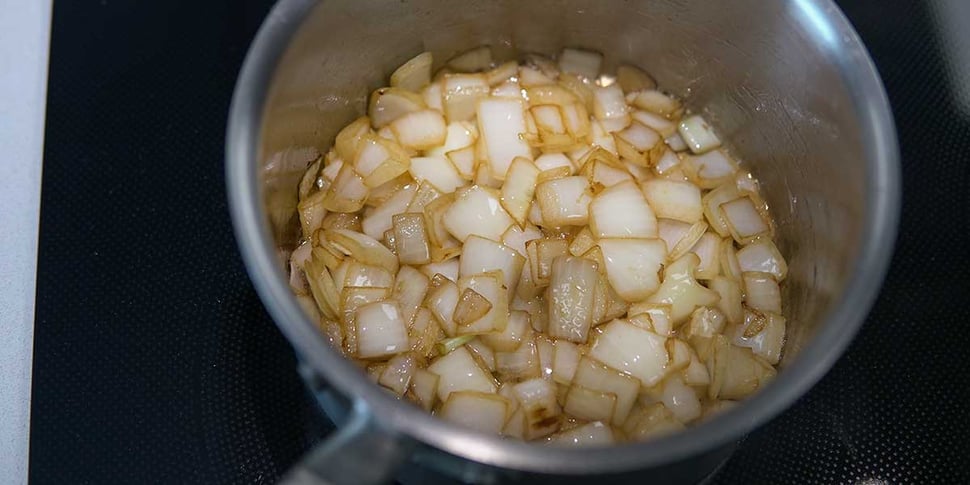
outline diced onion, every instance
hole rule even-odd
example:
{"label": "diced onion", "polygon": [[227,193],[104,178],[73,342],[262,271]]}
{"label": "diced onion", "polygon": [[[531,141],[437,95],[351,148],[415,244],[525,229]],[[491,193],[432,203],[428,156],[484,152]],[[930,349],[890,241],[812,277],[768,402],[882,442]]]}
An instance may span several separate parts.
{"label": "diced onion", "polygon": [[704,215],[712,228],[722,237],[730,236],[730,229],[724,219],[720,209],[720,205],[738,198],[740,194],[733,183],[729,183],[712,190],[702,197],[702,202]]}
{"label": "diced onion", "polygon": [[549,77],[540,70],[527,66],[519,66],[518,77],[520,82],[523,87],[529,87],[533,86],[553,84],[555,80]]}
{"label": "diced onion", "polygon": [[456,196],[455,203],[444,213],[443,220],[445,226],[451,234],[459,240],[463,241],[473,234],[497,241],[514,221],[501,206],[500,197],[480,187],[473,186]]}
{"label": "diced onion", "polygon": [[740,323],[743,318],[742,299],[742,293],[741,288],[738,282],[728,277],[720,276],[715,276],[708,284],[711,290],[717,292],[720,298],[717,303],[717,307],[726,317],[730,323],[736,324]]}
{"label": "diced onion", "polygon": [[641,384],[648,387],[654,385],[663,378],[668,357],[664,344],[665,338],[654,333],[635,326],[624,320],[617,319],[605,325],[602,333],[598,338],[591,349],[589,355],[610,366],[633,376],[640,380]]}
{"label": "diced onion", "polygon": [[443,95],[442,91],[443,87],[443,82],[437,81],[432,82],[421,91],[422,98],[428,108],[437,110],[444,113],[443,100]]}
{"label": "diced onion", "polygon": [[655,131],[664,137],[668,138],[676,134],[676,125],[664,117],[646,111],[638,110],[632,113],[633,120]]}
{"label": "diced onion", "polygon": [[483,318],[492,309],[492,303],[486,298],[471,288],[466,288],[460,292],[453,316],[455,323],[460,326],[465,326],[470,325]]}
{"label": "diced onion", "polygon": [[752,308],[757,310],[779,314],[781,313],[781,296],[779,286],[773,275],[768,273],[752,272],[743,272],[742,278],[744,293],[744,300],[745,304]]}
{"label": "diced onion", "polygon": [[733,343],[738,346],[750,348],[754,354],[761,357],[774,366],[779,362],[783,348],[786,330],[786,319],[780,315],[771,312],[763,313],[753,310],[745,311],[743,326],[739,327],[734,338]]}
{"label": "diced onion", "polygon": [[[330,182],[327,187],[335,181],[344,164],[342,159],[337,158],[327,163],[321,171],[322,178]],[[356,151],[359,142],[359,138],[354,141],[354,150]],[[366,117],[362,119],[366,119]]]}
{"label": "diced onion", "polygon": [[392,218],[393,216],[404,212],[411,201],[418,186],[413,184],[402,187],[383,203],[365,217],[362,222],[362,229],[365,234],[375,239],[380,239],[387,230],[393,228]]}
{"label": "diced onion", "polygon": [[[364,116],[357,119],[343,128],[335,137],[334,148],[339,159],[346,160],[353,160],[355,156],[361,138],[369,132],[371,121],[368,117]],[[335,178],[336,172],[333,172],[329,178],[332,180]],[[335,163],[332,162],[325,165],[332,165]]]}
{"label": "diced onion", "polygon": [[434,316],[441,328],[449,336],[455,336],[458,332],[458,324],[456,324],[454,318],[459,296],[458,286],[455,282],[448,280],[441,281],[428,292],[427,302],[428,308]]}
{"label": "diced onion", "polygon": [[523,340],[520,345],[514,349],[509,351],[495,352],[496,366],[498,375],[503,382],[519,382],[533,378],[540,377],[541,372],[539,358],[534,338],[531,331]]}
{"label": "diced onion", "polygon": [[410,351],[421,359],[421,365],[424,359],[435,351],[436,344],[445,337],[444,332],[434,319],[431,312],[426,307],[419,307],[411,320],[408,330]]}
{"label": "diced onion", "polygon": [[575,374],[581,355],[579,347],[574,343],[564,339],[557,339],[554,344],[553,367],[552,377],[559,384],[567,385],[571,383]]}
{"label": "diced onion", "polygon": [[531,151],[528,144],[519,136],[526,131],[523,110],[522,102],[514,99],[502,99],[494,98],[481,101],[478,105],[478,121],[480,125],[481,135],[485,143],[489,165],[492,175],[500,179],[504,179],[511,163],[517,157],[521,157],[531,160]]}
{"label": "diced onion", "polygon": [[569,389],[566,395],[563,410],[567,413],[578,418],[586,420],[610,422],[613,418],[615,411],[617,398],[616,394],[589,389],[576,385],[572,385]]}
{"label": "diced onion", "polygon": [[429,411],[434,407],[439,377],[433,373],[423,369],[416,369],[413,374],[410,384],[410,391],[415,397],[423,409]]}
{"label": "diced onion", "polygon": [[709,280],[720,274],[720,261],[719,263],[721,238],[712,232],[705,232],[697,241],[690,251],[698,256],[700,262],[695,273],[695,277],[702,280]]}
{"label": "diced onion", "polygon": [[364,178],[354,170],[354,168],[348,164],[343,164],[334,182],[327,191],[323,203],[323,207],[327,210],[337,212],[355,212],[359,210],[363,207],[369,192],[368,186],[365,185]]}
{"label": "diced onion", "polygon": [[711,305],[718,301],[718,294],[706,288],[697,282],[694,275],[699,260],[695,254],[689,253],[667,266],[664,270],[664,279],[658,290],[649,298],[648,302],[667,304],[671,305],[671,317],[675,326],[684,321],[695,308]]}
{"label": "diced onion", "polygon": [[707,367],[700,359],[693,348],[688,347],[690,354],[690,360],[688,365],[681,373],[683,382],[689,386],[706,386],[710,384],[710,376]]}
{"label": "diced onion", "polygon": [[560,239],[554,239],[546,238],[528,242],[526,243],[527,255],[531,269],[531,275],[535,283],[541,286],[545,286],[549,284],[555,259],[560,256],[565,256],[568,252],[568,246],[567,241]]}
{"label": "diced onion", "polygon": [[673,333],[671,313],[671,306],[668,304],[660,304],[641,302],[630,306],[628,310],[628,314],[631,318],[630,322],[636,324],[632,319],[637,316],[645,315],[651,324],[648,329],[661,336],[669,336]]}
{"label": "diced onion", "polygon": [[678,126],[678,131],[682,138],[693,153],[702,153],[720,146],[720,140],[703,117],[699,115],[692,115],[681,121]]}
{"label": "diced onion", "polygon": [[497,385],[489,373],[478,364],[467,349],[462,346],[438,358],[428,366],[428,371],[440,376],[437,388],[438,396],[442,401],[446,400],[451,393],[457,391],[476,391],[486,393],[494,393],[497,389]]}
{"label": "diced onion", "polygon": [[437,110],[426,109],[406,114],[391,122],[390,127],[398,142],[406,148],[418,150],[424,150],[436,147],[444,143],[447,136],[447,127],[443,117]]}
{"label": "diced onion", "polygon": [[656,403],[652,405],[638,409],[623,426],[624,431],[628,437],[637,440],[644,440],[669,434],[684,429],[684,425],[675,419],[670,411],[661,403]]}
{"label": "diced onion", "polygon": [[402,266],[394,280],[394,290],[392,296],[398,302],[405,322],[411,322],[424,301],[428,290],[430,281],[429,278],[413,267],[409,266]]}
{"label": "diced onion", "polygon": [[559,85],[553,84],[542,84],[526,87],[526,96],[531,105],[556,105],[563,106],[573,104],[579,101],[578,97],[571,91]]}
{"label": "diced onion", "polygon": [[[518,73],[518,64],[514,61],[509,61],[495,67],[485,73],[489,85],[493,87],[504,83],[512,83],[512,79],[516,77]],[[492,94],[496,95],[494,89]]]}
{"label": "diced onion", "polygon": [[500,333],[482,335],[481,338],[487,345],[499,352],[507,352],[516,350],[521,346],[526,336],[531,329],[530,315],[527,312],[519,310],[513,310],[509,312],[508,322],[505,329]]}
{"label": "diced onion", "polygon": [[527,221],[522,229],[517,225],[513,225],[503,234],[502,239],[503,244],[516,250],[522,257],[527,257],[526,243],[531,240],[543,238],[542,232],[537,227]]}
{"label": "diced onion", "polygon": [[750,196],[745,196],[723,203],[719,207],[720,213],[735,240],[740,244],[745,244],[761,236],[770,234],[772,229]]}
{"label": "diced onion", "polygon": [[478,362],[486,369],[493,373],[497,370],[495,353],[490,346],[486,345],[479,336],[478,336],[465,344],[465,347],[469,349]]}
{"label": "diced onion", "polygon": [[728,237],[721,240],[720,251],[720,263],[721,261],[722,274],[737,281],[741,281],[742,273],[736,256],[736,252],[733,239]]}
{"label": "diced onion", "polygon": [[422,97],[408,90],[404,89],[391,87],[392,88],[381,88],[373,92],[370,98],[368,113],[371,122],[376,129],[384,127],[405,114],[421,110],[426,107]]}
{"label": "diced onion", "polygon": [[378,383],[395,392],[398,396],[402,396],[408,388],[416,368],[415,359],[413,355],[404,353],[396,355],[389,360],[386,367],[379,377]]}
{"label": "diced onion", "polygon": [[579,361],[573,380],[572,386],[579,386],[598,391],[616,395],[616,403],[612,423],[618,425],[625,422],[636,400],[640,383],[636,378],[610,368],[588,357],[584,357]]}
{"label": "diced onion", "polygon": [[418,92],[430,83],[431,77],[431,69],[433,61],[433,55],[429,52],[423,52],[403,64],[390,75],[390,83],[392,87],[399,87],[414,92]]}
{"label": "diced onion", "polygon": [[686,424],[700,417],[701,413],[701,405],[695,391],[687,385],[679,378],[674,378],[665,380],[662,399],[664,405],[674,416],[679,421]]}
{"label": "diced onion", "polygon": [[524,435],[525,439],[534,439],[548,435],[558,430],[561,423],[561,409],[556,399],[555,387],[548,379],[534,378],[515,385],[514,390],[521,408],[524,412],[525,426]]}
{"label": "diced onion", "polygon": [[651,76],[638,67],[625,64],[617,67],[617,82],[621,87],[625,93],[630,93],[644,90],[648,90],[656,88],[656,82]]}
{"label": "diced onion", "polygon": [[648,167],[654,165],[659,161],[666,149],[661,137],[657,132],[638,121],[635,121],[621,131],[614,132],[614,137],[618,153],[623,158],[637,165]]}
{"label": "diced onion", "polygon": [[593,120],[590,124],[593,144],[617,156],[617,148],[614,138],[611,133],[606,131],[606,130],[600,122]]}
{"label": "diced onion", "polygon": [[[476,115],[476,106],[479,100],[489,95],[490,87],[484,75],[478,74],[450,74],[444,76],[442,92],[442,101],[445,115],[449,122],[470,120]],[[479,116],[481,124],[481,116]]]}
{"label": "diced onion", "polygon": [[577,74],[593,79],[599,74],[599,70],[602,62],[603,57],[600,53],[584,50],[566,48],[562,52],[559,59],[559,67],[563,72]]}
{"label": "diced onion", "polygon": [[492,64],[492,53],[490,47],[486,46],[481,46],[464,52],[450,59],[446,64],[456,71],[468,73],[482,71],[488,69]]}
{"label": "diced onion", "polygon": [[788,269],[787,264],[779,251],[773,242],[768,239],[761,239],[741,248],[736,255],[739,267],[742,272],[762,272],[771,273],[778,282],[782,281],[786,277]]}
{"label": "diced onion", "polygon": [[[501,271],[494,271],[460,278],[458,284],[462,294],[455,312],[455,320],[458,325],[458,334],[482,334],[494,332],[502,332],[507,326],[509,306],[508,290],[503,285]],[[481,296],[489,305],[486,312],[479,318],[466,318],[460,313],[467,294]],[[476,308],[482,307],[481,300],[476,300]],[[470,313],[473,317],[476,313]]]}
{"label": "diced onion", "polygon": [[[397,143],[374,135],[365,135],[360,141],[353,168],[359,173],[367,187],[374,188],[392,180],[407,171],[410,165],[410,157]],[[333,186],[341,187],[341,178],[339,175]]]}
{"label": "diced onion", "polygon": [[638,186],[632,181],[626,181],[608,188],[596,196],[590,204],[590,226],[594,235],[599,238],[652,238],[657,237],[657,221],[651,208]]}
{"label": "diced onion", "polygon": [[464,186],[467,182],[462,177],[455,166],[445,157],[434,156],[432,157],[414,157],[411,159],[410,172],[416,181],[427,181],[439,191],[443,193],[452,193],[457,189]]}
{"label": "diced onion", "polygon": [[478,137],[478,131],[475,124],[468,122],[454,122],[447,125],[447,131],[444,143],[424,151],[426,156],[448,156],[448,153],[466,148],[473,145],[476,141]]}
{"label": "diced onion", "polygon": [[595,265],[590,260],[568,256],[560,256],[553,261],[547,299],[549,306],[549,323],[548,332],[550,336],[578,343],[585,343],[592,324],[592,315],[590,311],[593,304],[594,291],[598,275]]}
{"label": "diced onion", "polygon": [[681,108],[680,102],[654,89],[647,89],[645,90],[630,93],[627,97],[632,103],[636,107],[650,112],[669,117],[674,116]]}
{"label": "diced onion", "polygon": [[508,402],[503,398],[494,394],[471,391],[458,391],[450,394],[438,414],[444,420],[485,433],[498,434],[504,426],[508,411]]}
{"label": "diced onion", "polygon": [[529,159],[522,157],[516,157],[512,162],[507,173],[506,180],[502,187],[502,195],[500,200],[504,208],[520,226],[524,225],[534,197],[536,183],[540,170]]}
{"label": "diced onion", "polygon": [[608,280],[620,297],[630,302],[639,301],[651,295],[660,285],[658,274],[666,255],[665,243],[658,239],[601,239],[598,246],[603,252]]}
{"label": "diced onion", "polygon": [[459,269],[459,260],[456,258],[452,258],[443,261],[431,263],[420,267],[421,271],[427,276],[432,278],[436,275],[439,274],[453,282],[457,282]]}
{"label": "diced onion", "polygon": [[755,356],[749,349],[737,347],[729,342],[724,336],[718,335],[715,339],[713,354],[710,364],[712,371],[712,382],[709,388],[708,398],[739,399],[749,395],[764,385],[775,376],[775,371],[768,363]]}
{"label": "diced onion", "polygon": [[678,246],[691,229],[693,225],[684,222],[671,219],[661,218],[657,222],[658,232],[658,237],[665,242],[668,253],[668,259],[672,250]]}
{"label": "diced onion", "polygon": [[665,142],[670,149],[675,152],[681,152],[687,150],[688,148],[686,143],[679,133],[675,132],[665,138]]}
{"label": "diced onion", "polygon": [[406,213],[393,216],[393,225],[395,240],[395,247],[397,251],[397,256],[401,263],[417,265],[426,264],[431,261],[431,250],[428,240],[427,231],[423,215],[419,213]]}
{"label": "diced onion", "polygon": [[626,117],[628,114],[628,110],[621,87],[617,85],[613,85],[606,87],[598,87],[593,90],[594,96],[593,112],[597,119],[601,120]]}
{"label": "diced onion", "polygon": [[679,339],[674,338],[672,339],[667,339],[665,344],[669,358],[665,369],[668,376],[682,370],[689,366],[691,357],[689,344]]}
{"label": "diced onion", "polygon": [[569,158],[561,153],[552,153],[548,154],[544,154],[535,159],[535,165],[541,172],[550,170],[561,167],[566,167],[569,171],[569,175],[573,175],[574,168]]}
{"label": "diced onion", "polygon": [[443,419],[482,432],[562,446],[591,446],[654,438],[707,418],[767,384],[782,356],[786,330],[779,284],[787,275],[787,263],[773,240],[774,226],[757,180],[739,165],[701,115],[684,116],[682,101],[659,90],[648,73],[629,65],[601,74],[602,54],[566,48],[556,62],[539,54],[525,54],[523,62],[496,63],[488,45],[462,52],[432,74],[432,53],[419,54],[393,72],[390,86],[373,91],[365,115],[340,130],[328,152],[321,147],[275,154],[267,172],[294,169],[293,200],[287,212],[271,211],[277,224],[299,223],[297,240],[284,241],[279,252],[298,302],[338,353],[356,361],[373,383]]}
{"label": "diced onion", "polygon": [[392,273],[396,273],[399,267],[398,258],[378,241],[364,234],[341,229],[326,232],[327,238],[347,255],[361,262],[382,267]]}
{"label": "diced onion", "polygon": [[691,183],[660,179],[654,179],[643,182],[641,186],[647,201],[653,209],[657,217],[673,219],[691,223],[699,221],[703,216],[703,212],[700,189]]}
{"label": "diced onion", "polygon": [[414,197],[405,212],[422,212],[436,200],[442,197],[442,193],[439,191],[432,185],[426,181],[420,183]]}
{"label": "diced onion", "polygon": [[588,212],[590,199],[588,178],[580,176],[572,176],[544,182],[539,184],[536,189],[536,196],[542,215],[543,223],[553,226],[580,226],[588,223]]}
{"label": "diced onion", "polygon": [[539,130],[540,136],[544,133],[557,134],[565,134],[566,130],[563,120],[562,114],[559,107],[555,105],[540,105],[538,106],[533,106],[530,111],[536,123],[537,129]]}
{"label": "diced onion", "polygon": [[503,278],[503,284],[508,290],[510,300],[520,279],[520,274],[526,261],[517,251],[501,243],[474,235],[466,239],[460,259],[460,277],[469,276],[494,271],[501,271]]}
{"label": "diced onion", "polygon": [[341,273],[343,277],[338,286],[341,290],[345,287],[374,288],[391,288],[394,278],[392,274],[382,267],[364,264],[352,260],[347,262]]}
{"label": "diced onion", "polygon": [[695,183],[702,188],[707,189],[713,188],[725,183],[733,180],[737,169],[736,163],[732,160],[721,150],[712,150],[701,155],[693,156],[687,156],[683,165],[685,170]]}
{"label": "diced onion", "polygon": [[549,437],[549,444],[554,446],[575,447],[608,446],[615,443],[616,439],[611,427],[598,421],[594,421],[567,431],[562,431]]}
{"label": "diced onion", "polygon": [[388,300],[368,304],[360,307],[356,310],[357,356],[365,359],[392,355],[408,349],[408,342],[406,324],[396,302]]}

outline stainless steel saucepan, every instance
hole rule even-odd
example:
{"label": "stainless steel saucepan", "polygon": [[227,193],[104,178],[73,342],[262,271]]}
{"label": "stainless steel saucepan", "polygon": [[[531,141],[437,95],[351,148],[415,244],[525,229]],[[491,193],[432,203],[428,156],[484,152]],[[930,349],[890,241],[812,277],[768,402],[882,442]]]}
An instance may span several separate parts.
{"label": "stainless steel saucepan", "polygon": [[[297,352],[304,376],[328,413],[343,425],[337,435],[307,455],[288,477],[295,482],[367,483],[426,469],[431,476],[492,483],[515,478],[570,480],[632,477],[652,483],[691,483],[709,474],[729,455],[738,439],[792,404],[832,366],[855,334],[874,299],[888,265],[895,236],[900,200],[898,150],[887,97],[867,52],[848,22],[830,0],[597,0],[455,0],[280,0],[264,23],[250,49],[235,90],[227,132],[227,182],[235,232],[250,275],[266,307]],[[329,346],[289,291],[281,255],[296,242],[295,186],[314,153],[326,151],[338,129],[365,111],[367,94],[384,84],[391,70],[416,54],[429,49],[439,61],[483,43],[510,59],[520,52],[557,53],[564,47],[583,47],[605,53],[607,69],[626,61],[647,69],[665,89],[685,98],[689,108],[705,114],[733,150],[752,167],[778,224],[779,245],[789,261],[789,275],[783,287],[789,331],[780,373],[770,385],[729,412],[688,430],[649,442],[590,449],[561,449],[487,436],[453,426],[383,392]]]}

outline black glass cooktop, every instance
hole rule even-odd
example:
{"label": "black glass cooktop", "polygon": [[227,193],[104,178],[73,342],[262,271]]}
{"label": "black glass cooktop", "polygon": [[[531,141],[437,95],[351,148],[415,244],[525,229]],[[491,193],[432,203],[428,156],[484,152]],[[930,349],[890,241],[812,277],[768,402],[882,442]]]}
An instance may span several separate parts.
{"label": "black glass cooktop", "polygon": [[[30,481],[40,483],[270,483],[329,430],[303,391],[291,350],[266,315],[243,269],[230,228],[223,178],[223,146],[226,115],[235,78],[248,45],[272,2],[235,0],[139,2],[77,0],[54,3],[42,203],[30,445]],[[847,0],[840,3],[872,53],[890,96],[900,136],[905,190],[901,232],[888,281],[860,336],[825,379],[788,411],[749,436],[716,479],[716,483],[965,483],[970,477],[970,352],[967,345],[970,229],[970,109],[956,102],[960,88],[970,91],[970,79],[945,57],[960,48],[938,30],[942,2]]]}

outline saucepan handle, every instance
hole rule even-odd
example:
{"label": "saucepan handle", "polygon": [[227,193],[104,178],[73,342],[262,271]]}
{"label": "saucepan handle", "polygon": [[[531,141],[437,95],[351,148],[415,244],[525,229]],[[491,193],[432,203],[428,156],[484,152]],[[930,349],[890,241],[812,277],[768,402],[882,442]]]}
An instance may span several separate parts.
{"label": "saucepan handle", "polygon": [[374,485],[388,482],[396,469],[407,457],[409,453],[408,440],[380,426],[376,421],[372,412],[364,401],[358,399],[354,403],[347,419],[337,431],[324,442],[318,445],[303,457],[284,477],[280,483],[286,485]]}

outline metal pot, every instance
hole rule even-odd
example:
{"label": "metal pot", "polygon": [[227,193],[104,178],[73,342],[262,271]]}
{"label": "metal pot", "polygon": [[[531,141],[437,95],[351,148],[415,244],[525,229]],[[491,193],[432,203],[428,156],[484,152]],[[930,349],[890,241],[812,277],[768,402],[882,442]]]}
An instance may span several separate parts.
{"label": "metal pot", "polygon": [[[858,36],[829,0],[733,0],[714,3],[704,0],[497,1],[365,0],[329,1],[281,0],[269,15],[251,47],[236,86],[227,132],[227,182],[235,231],[248,271],[265,305],[298,354],[304,375],[331,415],[345,424],[334,437],[306,456],[289,477],[293,480],[359,483],[385,480],[404,461],[464,480],[491,482],[512,478],[579,478],[594,474],[617,478],[635,470],[655,483],[697,482],[723,461],[739,438],[780,412],[810,388],[834,363],[862,323],[887,269],[895,236],[900,200],[898,152],[891,113],[880,80]],[[665,89],[685,98],[690,109],[704,113],[735,152],[754,169],[779,227],[779,245],[789,259],[790,274],[783,287],[789,331],[780,373],[774,382],[733,410],[683,432],[649,442],[598,449],[556,449],[493,437],[454,427],[395,399],[368,381],[360,370],[331,350],[290,292],[280,254],[295,243],[295,186],[309,159],[326,150],[339,128],[365,111],[367,94],[382,85],[395,67],[422,50],[431,50],[438,61],[483,43],[512,59],[516,52],[557,53],[563,46],[580,46],[606,53],[606,69],[626,61],[645,67]],[[353,402],[353,411],[344,419],[341,395]]]}

